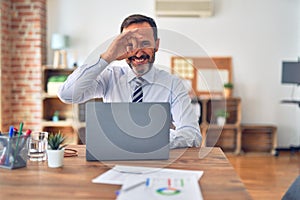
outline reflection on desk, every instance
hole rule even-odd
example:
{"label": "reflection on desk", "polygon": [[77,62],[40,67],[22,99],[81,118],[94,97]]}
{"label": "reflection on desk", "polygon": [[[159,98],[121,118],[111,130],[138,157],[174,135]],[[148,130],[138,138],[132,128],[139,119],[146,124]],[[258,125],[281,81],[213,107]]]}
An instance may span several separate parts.
{"label": "reflection on desk", "polygon": [[[87,199],[116,199],[115,191],[120,189],[120,185],[97,184],[92,183],[92,179],[96,177],[100,174],[110,169],[113,165],[106,164],[99,162],[87,162],[85,156],[85,145],[71,145],[67,148],[78,149],[78,157],[66,157],[64,160],[64,167],[60,168],[47,168],[47,162],[34,162],[28,161],[27,167],[14,170],[0,169],[0,199],[8,199],[12,200],[17,199]],[[199,182],[203,198],[211,200],[218,199],[252,199],[243,184],[224,154],[220,148],[206,148],[189,148],[176,160],[166,167],[173,169],[198,170],[204,171],[204,175]],[[134,165],[141,166],[155,167],[160,164],[164,164],[163,161],[154,161],[150,162],[136,161]],[[183,149],[173,149],[171,155],[177,153]]]}

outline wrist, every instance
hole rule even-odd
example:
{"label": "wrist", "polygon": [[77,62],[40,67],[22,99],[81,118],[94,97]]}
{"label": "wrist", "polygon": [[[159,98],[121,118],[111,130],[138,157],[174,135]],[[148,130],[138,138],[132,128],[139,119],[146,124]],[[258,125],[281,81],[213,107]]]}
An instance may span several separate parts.
{"label": "wrist", "polygon": [[106,54],[108,53],[104,53],[100,55],[100,58],[104,60],[108,63],[112,62],[113,60],[110,55]]}

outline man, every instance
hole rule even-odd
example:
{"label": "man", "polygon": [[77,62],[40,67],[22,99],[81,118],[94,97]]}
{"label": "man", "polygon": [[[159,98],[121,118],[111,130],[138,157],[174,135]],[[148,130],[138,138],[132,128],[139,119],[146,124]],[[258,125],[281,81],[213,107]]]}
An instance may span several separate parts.
{"label": "man", "polygon": [[[176,128],[175,130],[170,130],[170,148],[175,148],[196,146],[200,146],[202,139],[196,114],[191,105],[191,101],[187,91],[182,82],[179,78],[153,66],[155,59],[155,54],[158,50],[160,41],[157,35],[157,27],[155,22],[152,18],[141,15],[131,15],[124,20],[121,26],[121,34],[115,38],[106,51],[100,55],[97,59],[76,69],[68,78],[59,91],[58,95],[61,100],[66,103],[82,103],[93,98],[103,98],[104,102],[169,102],[171,106],[171,111],[173,122]],[[123,60],[124,58],[129,66],[115,66],[109,64],[113,61]]]}

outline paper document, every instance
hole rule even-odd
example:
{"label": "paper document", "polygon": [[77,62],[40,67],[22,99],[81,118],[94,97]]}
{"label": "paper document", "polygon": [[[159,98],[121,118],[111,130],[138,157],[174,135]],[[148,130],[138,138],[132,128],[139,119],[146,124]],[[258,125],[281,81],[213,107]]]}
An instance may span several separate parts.
{"label": "paper document", "polygon": [[127,180],[123,185],[117,197],[117,200],[142,200],[140,199],[147,200],[181,200],[185,199],[190,200],[202,200],[203,198],[199,186],[197,178],[194,176],[181,177],[179,176],[171,178],[158,176],[144,179],[136,180]]}
{"label": "paper document", "polygon": [[120,184],[120,185],[124,184],[127,180],[131,180],[132,182],[135,180],[139,180],[154,177],[165,177],[169,178],[184,177],[193,177],[197,180],[199,180],[203,174],[203,171],[189,170],[182,170],[163,168],[141,167],[137,167],[120,165],[116,165],[115,167],[92,180],[93,183],[115,184]]}

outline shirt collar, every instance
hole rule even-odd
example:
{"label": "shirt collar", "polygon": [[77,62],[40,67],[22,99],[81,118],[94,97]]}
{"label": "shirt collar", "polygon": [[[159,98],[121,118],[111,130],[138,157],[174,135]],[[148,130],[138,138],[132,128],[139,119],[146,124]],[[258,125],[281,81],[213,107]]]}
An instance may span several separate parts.
{"label": "shirt collar", "polygon": [[[143,75],[142,78],[148,83],[153,83],[154,81],[155,69],[154,65],[153,65],[150,70],[150,71]],[[128,74],[128,83],[132,82],[136,76],[135,74],[129,66],[127,67],[129,67]]]}

